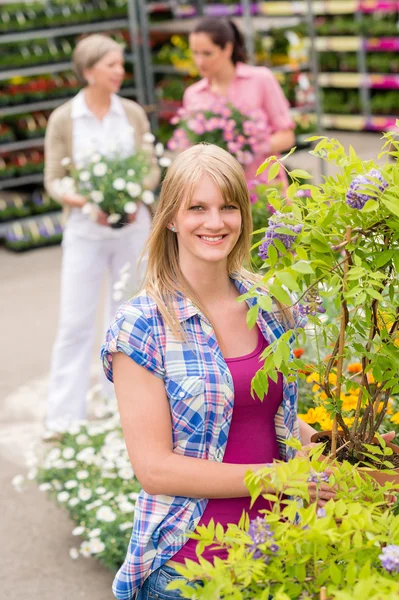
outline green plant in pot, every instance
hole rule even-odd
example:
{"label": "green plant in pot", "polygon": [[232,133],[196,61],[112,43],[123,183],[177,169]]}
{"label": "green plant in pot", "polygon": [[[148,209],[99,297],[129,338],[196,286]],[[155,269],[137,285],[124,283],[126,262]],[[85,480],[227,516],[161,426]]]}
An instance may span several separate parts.
{"label": "green plant in pot", "polygon": [[[299,184],[299,180],[311,177],[301,169],[290,172],[292,182],[287,191],[290,205],[274,190],[268,192],[269,202],[276,211],[269,221],[263,240],[258,243],[258,252],[264,263],[263,280],[271,295],[258,298],[258,306],[272,311],[274,298],[287,307],[281,311],[281,319],[286,318],[293,303],[308,316],[308,325],[304,331],[291,331],[268,347],[263,355],[264,365],[251,383],[259,398],[267,392],[269,379],[275,379],[279,370],[289,377],[295,377],[306,365],[299,359],[292,360],[287,342],[294,335],[303,346],[303,335],[317,348],[313,377],[319,387],[318,402],[324,405],[334,422],[331,433],[317,436],[334,458],[347,459],[353,464],[372,465],[378,470],[399,468],[399,448],[377,437],[388,409],[391,397],[399,393],[399,163],[399,143],[393,133],[385,133],[380,159],[390,155],[394,160],[380,165],[374,160],[361,161],[351,147],[348,155],[338,140],[321,137],[309,138],[317,143],[312,153],[337,166],[336,174],[328,176],[321,185]],[[259,172],[270,166],[269,176],[272,180],[284,166],[284,162],[270,156],[260,168]],[[343,397],[348,393],[357,395],[357,404],[350,411],[343,407]],[[336,318],[325,319],[323,301],[329,297]],[[346,363],[361,362],[361,373],[347,373]],[[257,310],[256,305],[249,316],[249,325],[254,324]],[[298,197],[298,190],[308,190],[312,197]],[[257,296],[255,288],[248,293]]]}

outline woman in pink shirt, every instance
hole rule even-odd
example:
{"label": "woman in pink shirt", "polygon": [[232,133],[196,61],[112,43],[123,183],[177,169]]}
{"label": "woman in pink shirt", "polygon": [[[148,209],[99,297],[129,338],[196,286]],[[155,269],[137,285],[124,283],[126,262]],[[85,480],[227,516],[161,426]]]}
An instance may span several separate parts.
{"label": "woman in pink shirt", "polygon": [[[267,126],[268,145],[269,151],[267,155],[255,156],[253,162],[246,166],[245,171],[247,182],[256,178],[256,170],[267,157],[289,149],[294,145],[294,124],[290,116],[288,103],[279,84],[273,74],[268,68],[245,65],[246,55],[243,36],[235,24],[229,20],[218,20],[205,18],[198,23],[189,37],[190,48],[199,72],[203,79],[187,88],[183,100],[183,107],[189,110],[201,109],[220,96],[224,97],[240,111],[245,112],[258,110],[262,112]],[[267,181],[265,172],[256,179]]]}

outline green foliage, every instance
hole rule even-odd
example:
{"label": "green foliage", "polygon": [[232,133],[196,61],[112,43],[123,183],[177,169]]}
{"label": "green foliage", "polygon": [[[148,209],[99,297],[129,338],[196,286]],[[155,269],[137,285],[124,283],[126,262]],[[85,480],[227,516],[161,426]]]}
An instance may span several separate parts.
{"label": "green foliage", "polygon": [[[269,535],[264,542],[255,542],[248,519],[243,518],[239,525],[229,525],[223,535],[212,522],[193,535],[199,542],[200,550],[210,545],[221,547],[227,551],[227,560],[215,560],[214,565],[201,558],[198,564],[190,561],[176,570],[192,582],[190,587],[184,580],[174,582],[173,589],[179,589],[184,597],[199,600],[219,599],[230,600],[291,600],[318,599],[320,588],[326,586],[329,600],[342,600],[378,600],[396,598],[399,593],[399,573],[390,574],[383,568],[379,556],[386,545],[399,543],[399,519],[386,506],[386,497],[395,487],[392,483],[380,488],[368,475],[354,471],[352,466],[346,462],[334,468],[329,480],[330,485],[336,486],[337,495],[324,506],[321,512],[315,503],[309,503],[308,478],[312,476],[317,478],[326,473],[327,463],[319,461],[320,449],[315,449],[309,459],[297,458],[285,463],[276,463],[272,466],[247,475],[246,480],[253,502],[261,494],[273,503],[271,510],[265,511],[263,525],[270,532],[276,547],[269,544]],[[286,497],[292,494],[296,499]]]}
{"label": "green foliage", "polygon": [[[361,161],[351,146],[348,155],[338,140],[321,137],[310,138],[317,142],[312,154],[337,166],[336,174],[328,176],[320,186],[299,183],[309,175],[299,169],[288,173],[293,181],[287,190],[290,206],[275,192],[268,192],[269,202],[279,213],[279,226],[263,264],[263,280],[270,292],[270,296],[282,303],[309,312],[309,324],[305,332],[309,343],[318,349],[314,367],[315,379],[325,398],[326,408],[332,417],[336,416],[345,439],[355,446],[355,439],[371,442],[387,411],[390,396],[399,392],[397,369],[399,358],[399,300],[398,277],[399,255],[399,145],[394,134],[386,133],[380,158],[389,155],[396,160],[382,165],[373,160]],[[264,354],[265,361],[262,373],[254,378],[254,387],[259,395],[267,392],[268,378],[275,378],[277,369],[290,377],[304,366],[303,361],[292,361],[288,348],[288,336],[272,343]],[[360,406],[350,414],[355,417],[351,431],[344,418],[341,393],[358,393]],[[361,362],[361,374],[355,376],[343,368],[337,379],[337,362],[346,365],[350,361]],[[360,188],[355,188],[357,208],[348,202],[347,194],[354,179],[362,175]],[[321,314],[323,302],[328,302],[333,318]],[[260,168],[259,173],[278,160],[270,156]],[[290,334],[303,342],[303,330],[292,330]],[[290,243],[288,248],[277,237],[290,236]],[[306,190],[312,197],[298,197],[299,190]],[[339,335],[343,336],[342,354],[339,354]],[[294,235],[290,228],[298,226],[301,233]],[[378,175],[367,175],[373,168]]]}

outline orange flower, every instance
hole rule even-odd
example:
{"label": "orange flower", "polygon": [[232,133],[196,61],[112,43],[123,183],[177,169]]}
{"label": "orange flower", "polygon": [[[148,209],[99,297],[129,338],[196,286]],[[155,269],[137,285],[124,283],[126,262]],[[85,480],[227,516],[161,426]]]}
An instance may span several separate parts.
{"label": "orange flower", "polygon": [[299,359],[304,353],[306,351],[302,348],[295,348],[293,351],[294,356]]}
{"label": "orange flower", "polygon": [[360,362],[348,364],[348,372],[351,373],[360,373],[362,370],[362,366]]}

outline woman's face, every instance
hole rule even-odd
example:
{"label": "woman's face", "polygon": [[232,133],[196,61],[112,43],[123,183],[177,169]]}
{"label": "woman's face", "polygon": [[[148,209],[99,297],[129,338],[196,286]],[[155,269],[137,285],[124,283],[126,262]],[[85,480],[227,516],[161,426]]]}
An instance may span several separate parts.
{"label": "woman's face", "polygon": [[227,258],[235,246],[241,233],[242,218],[240,209],[237,203],[231,202],[225,203],[223,196],[219,188],[210,177],[204,175],[194,190],[189,206],[183,201],[172,223],[176,232],[178,243],[180,264],[188,265],[188,267],[205,263],[227,263]]}
{"label": "woman's face", "polygon": [[124,58],[122,52],[118,50],[112,50],[108,52],[90,69],[85,70],[84,74],[86,79],[89,83],[89,85],[93,85],[101,89],[110,93],[118,93],[123,81],[125,72],[124,67]]}
{"label": "woman's face", "polygon": [[225,47],[223,48],[213,43],[209,35],[205,33],[200,32],[190,34],[189,39],[189,43],[193,58],[200,74],[202,77],[206,77],[210,79],[222,71],[231,62],[232,46],[232,42],[227,42]]}

